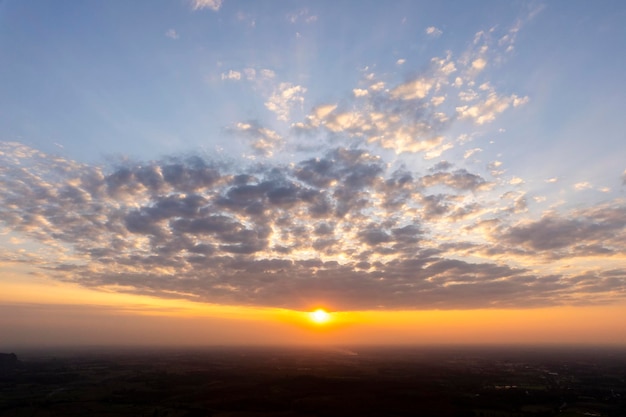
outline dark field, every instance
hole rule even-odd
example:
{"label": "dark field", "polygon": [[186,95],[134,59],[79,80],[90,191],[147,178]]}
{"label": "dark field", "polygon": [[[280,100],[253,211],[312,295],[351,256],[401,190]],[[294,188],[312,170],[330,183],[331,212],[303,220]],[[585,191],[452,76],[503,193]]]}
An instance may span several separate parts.
{"label": "dark field", "polygon": [[569,417],[598,416],[626,416],[626,349],[524,348],[370,348],[338,349],[224,348],[197,349],[94,349],[16,352],[18,362],[4,354],[0,369],[0,416],[229,416],[234,417],[277,416],[467,416],[488,417],[556,416]]}

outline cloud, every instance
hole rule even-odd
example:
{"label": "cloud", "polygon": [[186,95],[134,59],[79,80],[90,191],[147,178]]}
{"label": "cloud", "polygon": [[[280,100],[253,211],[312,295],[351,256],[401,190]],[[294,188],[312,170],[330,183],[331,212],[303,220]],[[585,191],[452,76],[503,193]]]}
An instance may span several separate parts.
{"label": "cloud", "polygon": [[464,159],[467,159],[471,157],[475,154],[479,152],[483,152],[481,148],[474,148],[466,151],[463,156]]}
{"label": "cloud", "polygon": [[433,26],[431,26],[427,28],[426,27],[425,32],[426,34],[431,37],[436,37],[434,38],[441,36],[443,32],[439,29]]}
{"label": "cloud", "polygon": [[[470,120],[478,126],[493,122],[505,110],[521,106],[529,101],[528,97],[515,94],[501,95],[492,83],[483,80],[480,84],[476,83],[478,75],[485,67],[490,54],[497,57],[497,47],[490,49],[487,44],[489,37],[482,34],[477,37],[477,43],[456,59],[449,51],[445,56],[431,58],[427,67],[403,81],[395,84],[386,76],[384,81],[365,67],[362,81],[358,88],[353,87],[351,97],[339,104],[335,102],[318,105],[310,110],[301,121],[294,121],[291,125],[295,131],[311,135],[325,133],[331,138],[348,138],[352,143],[367,146],[375,145],[381,148],[393,150],[396,154],[409,153],[422,153],[425,159],[435,159],[453,147],[453,142],[446,139],[446,131],[460,120]],[[332,111],[322,115],[318,114],[319,109],[332,107]],[[280,95],[275,92],[275,103],[279,102]],[[281,107],[273,104],[272,108],[277,109]],[[285,111],[280,116],[285,120]]]}
{"label": "cloud", "polygon": [[592,187],[592,186],[589,182],[586,181],[582,182],[581,182],[574,184],[574,188],[578,191],[580,191],[593,188]]}
{"label": "cloud", "polygon": [[309,9],[303,9],[297,12],[287,14],[287,20],[292,24],[302,21],[308,24],[316,22],[319,16],[310,14]]}
{"label": "cloud", "polygon": [[525,104],[528,100],[527,96],[521,98],[514,94],[510,96],[500,96],[492,90],[485,100],[480,101],[473,105],[465,105],[456,107],[457,115],[462,119],[471,119],[478,125],[480,125],[491,122],[495,119],[497,115],[503,112],[512,105],[515,107]]}
{"label": "cloud", "polygon": [[173,29],[169,29],[165,32],[165,36],[171,39],[175,39],[173,40],[179,39],[179,34]]}
{"label": "cloud", "polygon": [[221,76],[221,80],[228,80],[237,81],[241,80],[242,74],[238,71],[230,70],[226,73],[222,73]]}
{"label": "cloud", "polygon": [[290,83],[284,82],[279,84],[267,101],[265,103],[266,108],[273,112],[277,115],[277,119],[283,121],[288,121],[292,107],[303,104],[304,100],[304,93],[306,93],[307,89],[299,85],[294,85]]}
{"label": "cloud", "polygon": [[[524,209],[524,194],[512,191],[490,201],[491,184],[477,174],[441,161],[433,165],[426,175],[394,168],[380,157],[364,149],[336,148],[292,164],[225,165],[193,157],[168,157],[158,161],[127,162],[119,166],[91,166],[44,153],[17,143],[0,143],[0,220],[14,235],[48,248],[48,253],[2,254],[2,262],[28,262],[52,278],[109,291],[125,291],[159,297],[180,297],[212,303],[255,305],[305,309],[321,299],[336,309],[526,307],[561,303],[565,298],[584,296],[591,302],[604,293],[626,296],[623,272],[605,270],[540,273],[511,262],[475,258],[487,251],[475,243],[477,237],[494,239],[491,253],[556,258],[625,255],[626,207],[618,202],[563,214],[548,214],[539,220],[524,220],[508,224],[505,216],[494,220],[493,215],[511,205],[510,216]],[[240,135],[278,139],[256,123],[234,126]],[[460,229],[460,222],[475,223],[475,228]],[[464,259],[462,253],[472,247],[473,258]]]}
{"label": "cloud", "polygon": [[487,61],[483,58],[478,58],[473,61],[472,62],[471,66],[474,70],[478,71],[482,71],[486,66],[487,65]]}
{"label": "cloud", "polygon": [[220,9],[222,5],[222,0],[191,0],[192,8],[195,12],[195,10],[209,9],[217,12]]}
{"label": "cloud", "polygon": [[391,92],[391,97],[397,99],[399,98],[405,100],[421,99],[427,96],[429,92],[433,86],[433,84],[430,80],[423,78],[419,78],[400,85],[394,88]]}
{"label": "cloud", "polygon": [[561,216],[554,213],[547,214],[537,221],[523,222],[505,229],[498,233],[497,238],[510,245],[519,245],[526,250],[529,256],[541,256],[555,259],[571,256],[591,256],[600,254],[605,256],[626,254],[623,244],[626,234],[626,206],[605,204],[598,207],[572,211],[568,216]]}
{"label": "cloud", "polygon": [[262,126],[255,122],[251,122],[245,123],[239,122],[230,130],[250,140],[250,144],[255,154],[267,157],[271,157],[275,149],[283,144],[283,138],[275,131]]}

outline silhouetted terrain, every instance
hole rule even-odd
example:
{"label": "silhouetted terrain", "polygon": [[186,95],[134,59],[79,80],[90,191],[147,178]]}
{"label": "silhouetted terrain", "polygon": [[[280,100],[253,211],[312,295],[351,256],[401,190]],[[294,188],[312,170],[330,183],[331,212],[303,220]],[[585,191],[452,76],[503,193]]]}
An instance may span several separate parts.
{"label": "silhouetted terrain", "polygon": [[613,349],[449,348],[360,348],[353,349],[219,348],[193,349],[135,349],[17,352],[22,365],[2,368],[0,375],[0,415],[5,416],[218,416],[242,417],[265,416],[460,416],[494,417],[551,416],[573,417],[592,416],[626,416],[626,350]]}

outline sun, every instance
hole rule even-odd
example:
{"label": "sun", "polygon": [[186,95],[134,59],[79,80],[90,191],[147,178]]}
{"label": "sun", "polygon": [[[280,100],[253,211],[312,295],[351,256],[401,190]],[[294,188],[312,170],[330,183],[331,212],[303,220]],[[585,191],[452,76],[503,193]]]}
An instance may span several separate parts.
{"label": "sun", "polygon": [[330,314],[323,309],[317,309],[317,310],[310,312],[309,315],[310,320],[317,324],[322,324],[327,323],[330,319]]}

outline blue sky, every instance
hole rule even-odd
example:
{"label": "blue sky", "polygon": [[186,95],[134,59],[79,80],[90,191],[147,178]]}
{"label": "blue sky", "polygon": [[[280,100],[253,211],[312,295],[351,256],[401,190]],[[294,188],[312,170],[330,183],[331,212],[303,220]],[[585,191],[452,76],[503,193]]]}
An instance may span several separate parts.
{"label": "blue sky", "polygon": [[221,303],[300,308],[322,303],[337,309],[391,309],[507,307],[622,303],[626,292],[626,141],[622,114],[626,104],[626,88],[623,80],[626,6],[618,1],[347,2],[192,0],[120,2],[25,2],[0,0],[0,136],[3,269],[23,264],[60,282],[70,281],[92,288]]}

